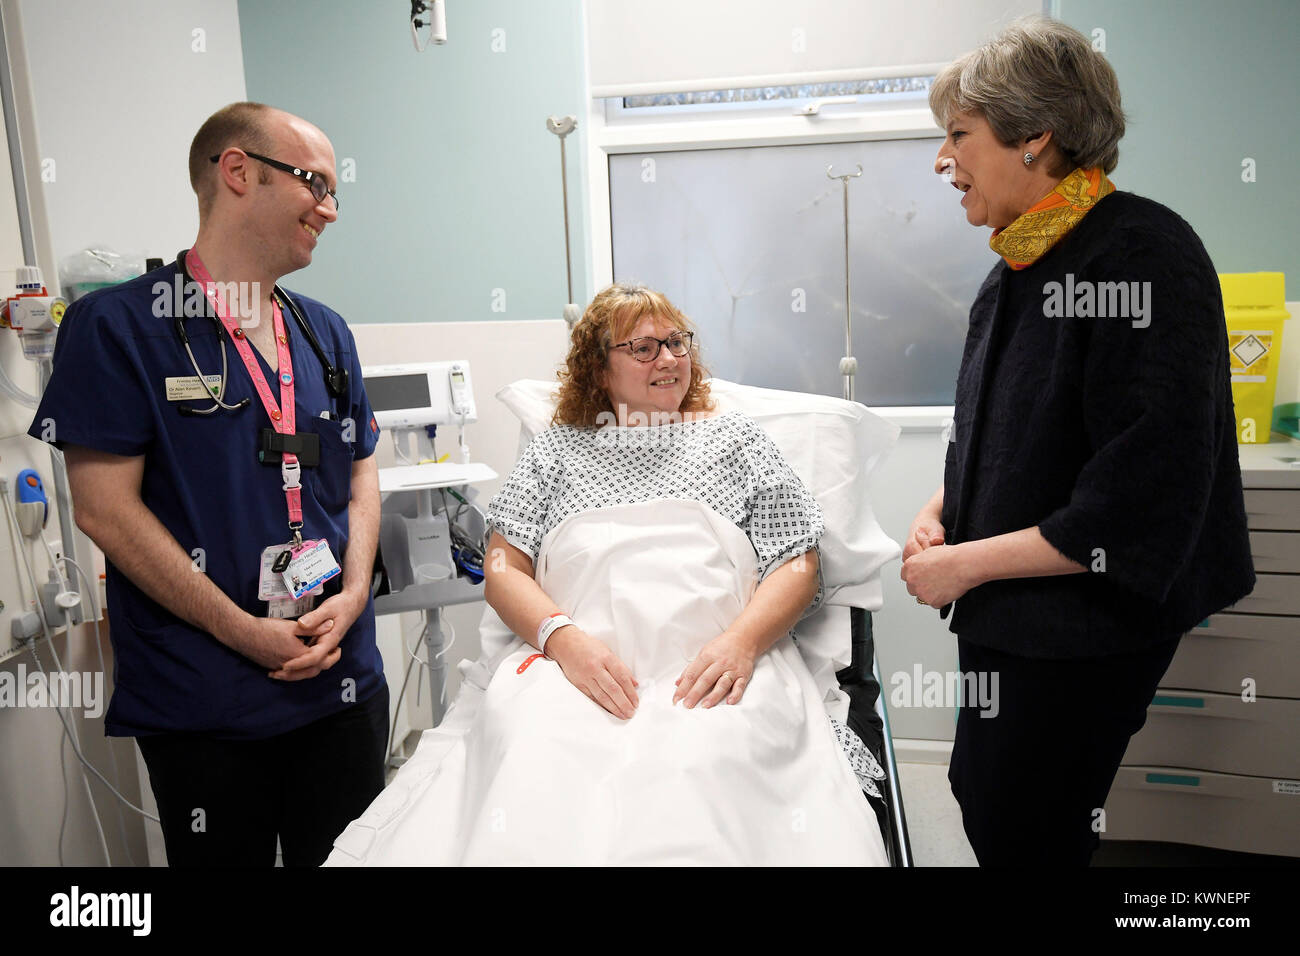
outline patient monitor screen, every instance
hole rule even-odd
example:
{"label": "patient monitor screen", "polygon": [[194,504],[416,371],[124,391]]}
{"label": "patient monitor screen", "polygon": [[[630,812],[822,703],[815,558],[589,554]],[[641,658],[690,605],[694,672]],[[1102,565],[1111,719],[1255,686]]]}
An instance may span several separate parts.
{"label": "patient monitor screen", "polygon": [[397,375],[381,375],[366,379],[365,387],[372,409],[376,411],[428,408],[432,405],[428,374],[423,372],[417,374]]}

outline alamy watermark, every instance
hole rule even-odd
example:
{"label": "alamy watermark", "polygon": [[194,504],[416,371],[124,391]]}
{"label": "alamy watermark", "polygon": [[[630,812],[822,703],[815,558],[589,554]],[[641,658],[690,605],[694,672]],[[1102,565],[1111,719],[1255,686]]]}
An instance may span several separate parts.
{"label": "alamy watermark", "polygon": [[995,671],[944,672],[924,671],[918,661],[910,673],[905,671],[895,672],[890,679],[891,691],[889,704],[893,707],[931,707],[953,709],[963,704],[980,709],[980,718],[995,718],[1000,711],[999,696],[999,673]]}
{"label": "alamy watermark", "polygon": [[151,892],[84,892],[74,883],[66,893],[56,893],[51,896],[49,922],[53,928],[91,927],[96,928],[129,928],[134,936],[149,936],[151,931]]}
{"label": "alamy watermark", "polygon": [[1088,280],[1076,281],[1073,273],[1066,273],[1064,284],[1054,281],[1046,283],[1043,288],[1044,299],[1043,314],[1049,318],[1115,318],[1130,319],[1133,328],[1147,328],[1151,320],[1151,282],[1093,282]]}
{"label": "alamy watermark", "polygon": [[595,421],[597,443],[607,447],[626,447],[667,449],[684,436],[680,429],[661,427],[671,425],[698,422],[715,416],[715,412],[699,411],[630,410],[621,402],[617,411],[605,410],[597,413]]}
{"label": "alamy watermark", "polygon": [[[162,279],[154,283],[152,313],[157,318],[181,318],[204,317],[209,315],[209,300],[200,283],[184,280],[178,272],[170,283]],[[258,324],[260,314],[261,282],[232,281],[223,283],[214,281],[208,287],[224,307],[231,318],[239,320],[240,326],[253,327]]]}
{"label": "alamy watermark", "polygon": [[104,674],[100,672],[68,672],[56,671],[51,674],[40,670],[29,673],[25,664],[20,663],[13,674],[7,671],[0,672],[0,708],[38,708],[51,707],[81,709],[86,719],[95,719],[102,715],[104,708]]}

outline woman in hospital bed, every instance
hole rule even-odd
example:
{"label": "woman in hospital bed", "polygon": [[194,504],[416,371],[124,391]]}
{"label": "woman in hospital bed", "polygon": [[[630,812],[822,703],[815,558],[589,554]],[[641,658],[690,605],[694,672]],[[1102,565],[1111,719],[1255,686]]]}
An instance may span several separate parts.
{"label": "woman in hospital bed", "polygon": [[[484,616],[483,656],[466,677],[486,687],[471,720],[439,746],[436,768],[420,779],[416,792],[380,799],[358,823],[376,820],[348,855],[336,851],[332,863],[437,864],[887,864],[880,830],[861,789],[880,770],[853,731],[829,718],[789,632],[821,594],[817,542],[824,529],[819,507],[758,424],[739,412],[715,414],[688,320],[663,295],[644,289],[614,286],[600,293],[575,327],[552,427],[534,438],[491,505],[485,596],[501,625]],[[335,846],[347,849],[356,823]]]}

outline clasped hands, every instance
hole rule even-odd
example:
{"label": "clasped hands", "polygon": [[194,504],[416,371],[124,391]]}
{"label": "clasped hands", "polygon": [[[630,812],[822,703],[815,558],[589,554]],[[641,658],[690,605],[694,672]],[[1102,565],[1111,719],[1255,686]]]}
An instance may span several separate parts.
{"label": "clasped hands", "polygon": [[356,620],[365,609],[368,597],[365,593],[345,590],[327,599],[314,609],[295,620],[251,617],[240,648],[243,654],[268,670],[268,676],[276,680],[299,681],[314,677],[333,666],[341,657],[340,644]]}
{"label": "clasped hands", "polygon": [[[609,712],[624,719],[632,718],[639,703],[636,687],[640,685],[624,662],[606,645],[572,625],[559,629],[547,642],[547,654],[559,664],[566,678],[586,696]],[[733,633],[724,632],[704,646],[678,677],[672,703],[683,702],[688,709],[701,704],[707,709],[723,701],[733,705],[740,701],[754,671],[756,654],[751,644]]]}
{"label": "clasped hands", "polygon": [[968,563],[964,558],[961,545],[944,545],[945,533],[942,523],[935,516],[923,513],[917,517],[911,528],[902,553],[903,562],[900,576],[907,586],[907,591],[923,603],[935,608],[941,608],[959,598],[978,582],[970,580]]}

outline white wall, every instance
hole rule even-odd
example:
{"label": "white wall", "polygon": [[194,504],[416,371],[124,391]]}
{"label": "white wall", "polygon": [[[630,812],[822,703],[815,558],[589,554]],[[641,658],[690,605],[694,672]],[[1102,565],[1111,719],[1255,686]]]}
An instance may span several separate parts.
{"label": "white wall", "polygon": [[[894,561],[881,570],[884,593],[883,607],[872,615],[877,658],[882,680],[882,690],[888,706],[891,674],[904,673],[910,678],[918,661],[924,671],[948,672],[957,670],[956,640],[934,609],[916,604],[900,577],[901,561]],[[945,449],[939,428],[928,425],[919,427],[900,420],[903,431],[891,456],[879,466],[871,481],[872,509],[885,532],[898,543],[904,543],[914,516],[942,484]],[[890,710],[891,730],[895,737],[940,740],[952,740],[954,712],[946,708],[919,707]]]}
{"label": "white wall", "polygon": [[188,149],[202,121],[220,107],[246,97],[236,0],[134,0],[130,3],[95,0],[21,0],[35,102],[41,159],[53,161],[53,180],[43,184],[55,254],[60,259],[74,251],[97,244],[169,258],[192,242],[198,227],[196,200],[188,182]]}

